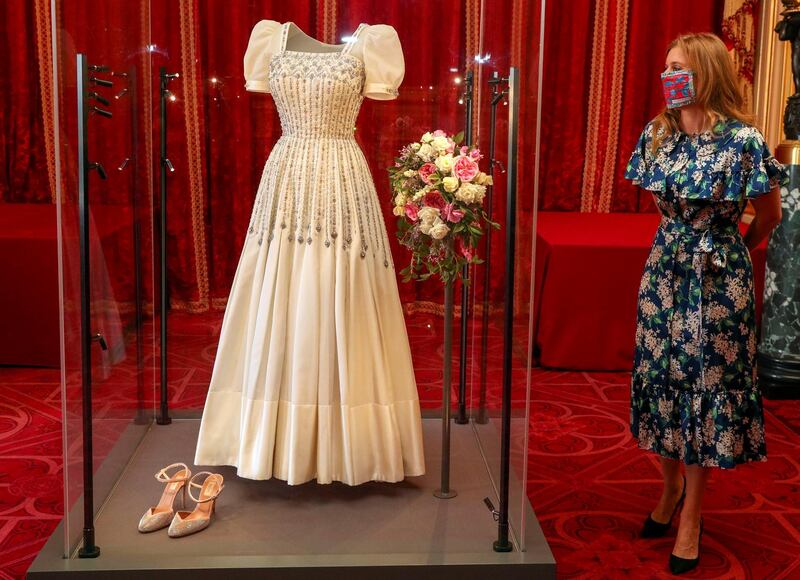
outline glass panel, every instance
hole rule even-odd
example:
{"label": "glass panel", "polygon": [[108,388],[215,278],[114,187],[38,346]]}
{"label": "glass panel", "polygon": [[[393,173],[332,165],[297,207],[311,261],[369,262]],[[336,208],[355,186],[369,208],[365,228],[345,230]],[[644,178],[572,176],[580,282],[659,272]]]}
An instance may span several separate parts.
{"label": "glass panel", "polygon": [[92,86],[107,102],[94,99],[89,103],[114,114],[112,118],[91,113],[88,123],[88,160],[102,164],[108,179],[101,179],[97,170],[89,176],[91,312],[91,332],[103,335],[105,351],[98,340],[91,343],[93,412],[94,506],[96,512],[125,466],[152,417],[154,380],[153,253],[152,203],[153,153],[149,132],[152,126],[149,78],[149,10],[146,2],[87,1],[78,6],[59,0],[52,3],[55,38],[54,76],[57,105],[55,112],[58,166],[59,251],[63,321],[62,350],[65,488],[65,555],[71,552],[80,538],[83,522],[80,498],[83,490],[81,334],[80,329],[80,247],[79,243],[76,54],[87,53],[90,64],[109,66],[109,72],[91,73],[113,82],[113,87]]}
{"label": "glass panel", "polygon": [[[510,67],[515,67],[520,77],[516,188],[515,256],[513,262],[514,277],[513,324],[511,351],[511,381],[512,387],[509,492],[509,522],[518,548],[524,550],[527,498],[527,445],[529,433],[530,349],[531,290],[534,208],[532,201],[535,180],[539,38],[538,3],[523,3],[506,0],[481,4],[480,42],[468,59],[474,61],[477,143],[485,154],[488,168],[494,144],[493,186],[487,197],[487,207],[501,227],[488,235],[482,253],[486,261],[474,269],[472,299],[474,304],[470,348],[472,365],[470,374],[471,412],[474,428],[480,440],[496,490],[501,488],[501,455],[503,363],[505,289],[509,263],[506,246],[509,151],[509,97],[501,93],[509,87],[506,82],[492,83],[497,79],[508,78]],[[491,128],[495,116],[494,135]]]}

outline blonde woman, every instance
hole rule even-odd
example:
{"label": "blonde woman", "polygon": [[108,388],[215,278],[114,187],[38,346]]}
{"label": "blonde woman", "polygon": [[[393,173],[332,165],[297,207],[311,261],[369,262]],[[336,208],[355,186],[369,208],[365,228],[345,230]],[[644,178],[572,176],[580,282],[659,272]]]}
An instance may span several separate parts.
{"label": "blonde woman", "polygon": [[[766,460],[762,404],[755,367],[756,345],[752,264],[749,254],[781,219],[779,186],[789,179],[784,167],[774,159],[744,106],[734,67],[723,42],[713,34],[682,35],[668,46],[662,81],[667,108],[644,128],[624,176],[652,192],[662,217],[639,289],[635,358],[631,390],[631,430],[640,448],[659,454],[664,487],[659,501],[644,523],[642,537],[661,537],[669,531],[673,515],[683,506],[670,564],[673,573],[687,572],[698,565],[702,530],[701,503],[710,468],[732,468],[741,463]],[[738,223],[749,199],[757,212],[744,237],[740,233]]]}

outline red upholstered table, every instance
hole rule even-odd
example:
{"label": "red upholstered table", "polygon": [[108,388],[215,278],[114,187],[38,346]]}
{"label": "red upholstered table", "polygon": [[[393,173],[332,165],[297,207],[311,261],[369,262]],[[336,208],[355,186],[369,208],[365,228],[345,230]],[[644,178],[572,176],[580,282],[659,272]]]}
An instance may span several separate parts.
{"label": "red upholstered table", "polygon": [[[632,367],[636,318],[636,300],[642,272],[660,219],[659,214],[598,214],[563,212],[538,212],[534,308],[534,353],[540,366],[579,370],[629,371]],[[763,293],[766,241],[751,254],[754,266],[757,320],[760,315]]]}
{"label": "red upholstered table", "polygon": [[[59,293],[56,207],[52,204],[15,204],[2,203],[0,207],[0,365],[60,367]],[[132,244],[125,236],[130,236],[130,210],[125,206],[100,205],[92,211],[90,237],[93,241],[93,280],[103,278],[98,275],[102,268],[110,267],[112,281],[122,288],[113,293],[117,297],[125,295],[124,285],[132,276]],[[79,260],[76,231],[69,239],[74,240],[66,267],[77,292]],[[94,288],[93,296],[97,297],[98,289]],[[109,253],[102,256],[101,249]],[[78,225],[69,222],[73,229]]]}
{"label": "red upholstered table", "polygon": [[0,364],[13,365],[58,367],[60,359],[59,346],[58,267],[56,225],[56,206],[49,204],[0,204]]}

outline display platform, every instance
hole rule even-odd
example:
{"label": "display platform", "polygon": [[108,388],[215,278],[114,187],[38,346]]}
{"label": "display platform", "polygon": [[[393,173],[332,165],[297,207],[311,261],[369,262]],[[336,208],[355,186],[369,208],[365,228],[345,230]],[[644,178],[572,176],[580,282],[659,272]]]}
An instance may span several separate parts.
{"label": "display platform", "polygon": [[289,486],[279,480],[255,481],[237,478],[233,467],[212,467],[226,478],[212,524],[202,532],[182,538],[169,538],[165,530],[141,535],[135,527],[141,514],[158,500],[162,487],[152,476],[158,469],[176,461],[185,461],[195,472],[203,469],[191,464],[199,425],[198,419],[175,419],[170,426],[152,425],[96,518],[97,543],[102,551],[99,559],[62,558],[63,528],[58,527],[29,570],[28,578],[233,578],[332,579],[457,578],[461,580],[500,577],[507,579],[555,578],[555,562],[534,515],[529,513],[525,552],[496,553],[491,549],[497,529],[483,501],[488,495],[496,503],[494,491],[472,425],[452,425],[451,486],[459,495],[449,500],[436,499],[432,493],[439,485],[441,418],[423,419],[427,474],[398,484],[371,483],[353,488],[342,484]]}

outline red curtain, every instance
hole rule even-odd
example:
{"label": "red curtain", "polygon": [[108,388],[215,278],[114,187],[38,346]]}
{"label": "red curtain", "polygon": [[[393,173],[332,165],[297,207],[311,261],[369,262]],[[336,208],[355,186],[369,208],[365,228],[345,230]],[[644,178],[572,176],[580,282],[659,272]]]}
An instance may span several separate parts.
{"label": "red curtain", "polygon": [[[543,81],[540,209],[552,211],[576,211],[580,209],[588,133],[599,129],[589,125],[587,115],[593,57],[593,35],[608,33],[595,19],[597,0],[578,0],[571,2],[547,2]],[[648,211],[653,208],[649,193],[640,191],[621,177],[630,152],[644,125],[662,109],[663,101],[660,91],[659,73],[663,70],[664,48],[678,34],[695,31],[720,32],[724,0],[680,0],[654,3],[630,0],[626,23],[627,31],[624,70],[615,70],[613,60],[606,57],[603,69],[597,72],[598,81],[607,81],[614,75],[623,75],[616,159],[612,211]],[[607,50],[612,50],[614,46],[607,42]]]}
{"label": "red curtain", "polygon": [[[130,86],[149,101],[129,99],[130,107],[115,103],[114,131],[93,135],[91,147],[109,169],[131,156],[136,166],[94,189],[104,205],[130,206],[131,194],[157,193],[158,67],[182,75],[170,84],[168,156],[177,170],[169,175],[169,212],[168,250],[172,301],[175,307],[200,311],[225,305],[264,162],[280,131],[271,97],[244,91],[241,60],[253,25],[262,18],[293,21],[311,35],[340,37],[351,32],[359,22],[392,24],[398,31],[406,57],[406,75],[397,101],[363,103],[357,136],[368,159],[383,206],[396,262],[403,265],[409,256],[396,244],[385,170],[398,148],[427,130],[439,128],[455,132],[464,128],[464,108],[458,101],[462,88],[456,82],[470,66],[478,76],[475,140],[485,150],[488,146],[488,76],[516,64],[522,72],[519,185],[520,215],[532,215],[536,104],[539,1],[498,0],[490,6],[477,0],[444,4],[417,0],[380,3],[351,0],[249,0],[232,5],[224,0],[181,0],[177,2],[92,2],[64,12],[61,67],[62,165],[67,173],[65,193],[74,191],[74,151],[68,144],[74,133],[74,52],[89,51],[94,59],[135,75]],[[591,0],[546,3],[540,196],[542,209],[576,211],[580,206],[588,128],[587,105],[597,2]],[[661,108],[658,79],[665,44],[680,31],[720,29],[722,0],[685,0],[657,4],[629,1],[612,211],[648,211],[650,198],[620,178],[627,156],[643,124]],[[45,154],[40,145],[43,124],[32,34],[33,2],[2,3],[6,51],[0,59],[7,69],[1,89],[13,105],[0,111],[4,121],[0,149],[3,160],[0,200],[49,200]],[[441,299],[439,284],[401,284],[402,301],[435,310]],[[495,173],[494,217],[504,222],[505,174]],[[505,160],[507,107],[498,108],[497,158]],[[148,123],[147,134],[132,140],[123,127],[140,121]],[[520,242],[529,241],[532,224],[524,219],[517,223]],[[502,236],[496,236],[493,251],[494,264],[502,263]],[[502,275],[491,278],[493,299],[499,299]],[[618,73],[607,58],[600,79]],[[116,262],[123,265],[126,248],[118,244]],[[473,59],[477,53],[490,59],[479,68]],[[102,30],[91,25],[98,21],[106,23]],[[408,14],[425,14],[425,18],[408,18]]]}
{"label": "red curtain", "polygon": [[0,103],[4,103],[0,110],[0,202],[51,202],[51,192],[46,154],[37,41],[36,11],[40,3],[31,1],[0,1]]}

